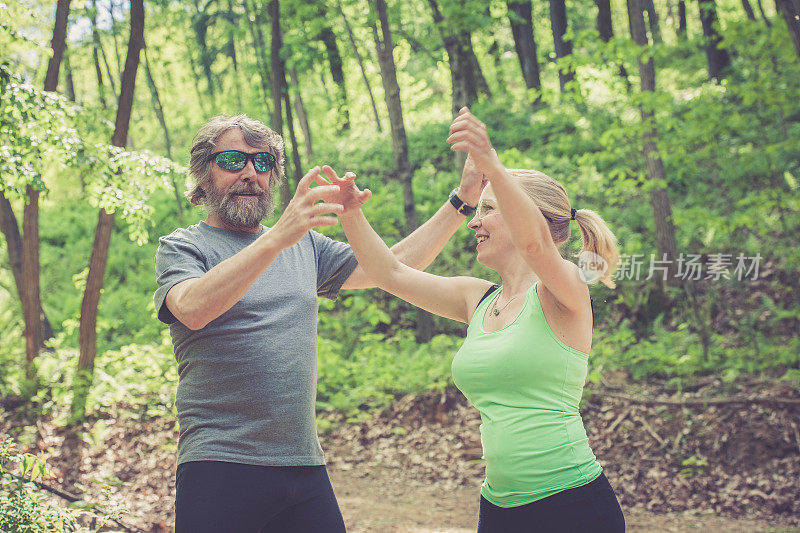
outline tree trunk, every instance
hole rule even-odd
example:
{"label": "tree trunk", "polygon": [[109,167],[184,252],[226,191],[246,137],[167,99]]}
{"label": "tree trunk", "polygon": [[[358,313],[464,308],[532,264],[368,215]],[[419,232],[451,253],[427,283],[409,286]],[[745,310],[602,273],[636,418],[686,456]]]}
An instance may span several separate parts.
{"label": "tree trunk", "polygon": [[102,70],[100,64],[100,51],[102,47],[98,30],[97,29],[97,11],[96,0],[93,0],[92,5],[91,13],[92,39],[93,45],[92,49],[93,53],[93,58],[98,85],[98,96],[102,107],[106,109],[105,93],[105,89],[103,81]]}
{"label": "tree trunk", "polygon": [[610,0],[595,0],[598,11],[596,26],[602,41],[608,43],[614,34],[613,31],[612,15],[611,11]]}
{"label": "tree trunk", "polygon": [[474,57],[468,31],[455,31],[442,14],[436,0],[427,0],[432,10],[434,22],[441,36],[447,53],[450,67],[452,88],[452,111],[454,118],[460,109],[465,106],[469,107],[477,100],[479,83],[477,79],[483,77],[479,67],[469,56],[470,51]]}
{"label": "tree trunk", "polygon": [[245,0],[244,5],[248,19],[254,22],[246,24],[250,30],[259,77],[262,94],[267,111],[267,114],[271,115],[270,102],[270,92],[268,80],[270,76],[266,54],[266,46],[262,28],[263,23],[261,10],[256,11],[249,0]]}
{"label": "tree trunk", "polygon": [[[39,233],[39,201],[40,191],[29,185],[25,188],[27,199],[23,212],[23,228],[21,254],[21,302],[25,325],[26,355],[26,375],[30,380],[34,375],[33,362],[43,343],[44,335],[41,317],[40,275],[39,248],[40,244]],[[54,92],[57,88],[60,68],[66,46],[66,31],[69,12],[70,0],[58,0],[52,40],[51,45],[53,53],[49,61],[45,79],[44,91]]]}
{"label": "tree trunk", "polygon": [[[280,9],[279,0],[270,0],[268,7],[268,15],[271,20],[271,76],[271,91],[273,103],[272,124],[272,129],[282,136],[283,130],[282,90],[286,84],[283,60],[280,56],[282,45],[282,35],[280,23]],[[283,209],[287,207],[292,195],[288,185],[288,180],[286,179],[279,184],[281,201]]]}
{"label": "tree trunk", "polygon": [[722,39],[718,32],[717,26],[718,22],[715,0],[698,0],[699,9],[704,38],[706,42],[705,48],[708,66],[709,76],[716,80],[720,80],[724,75],[724,70],[730,63],[730,58],[727,50],[718,47]]}
{"label": "tree trunk", "polygon": [[286,173],[287,186],[290,190],[294,189],[302,178],[302,163],[300,158],[298,146],[294,128],[292,110],[288,88],[285,85],[283,92],[283,102],[285,109],[287,126],[292,147],[292,156],[294,175],[294,181],[289,183],[289,172]]}
{"label": "tree trunk", "polygon": [[[369,95],[374,116],[376,123],[377,129],[380,133],[382,129],[373,93],[368,78],[366,74],[362,57],[358,49],[352,29],[341,5],[341,1],[337,0],[337,5],[339,12],[343,19],[354,54],[358,62],[363,79]],[[298,87],[299,90],[299,85],[295,83]]]}
{"label": "tree trunk", "polygon": [[471,39],[471,34],[468,32],[462,32],[462,38],[461,40],[463,52],[467,59],[470,68],[473,73],[476,83],[476,88],[477,92],[491,98],[491,93],[488,84],[474,50]]}
{"label": "tree trunk", "polygon": [[[147,83],[151,93],[151,98],[154,110],[164,135],[166,153],[168,158],[172,160],[172,147],[168,128],[165,119],[163,108],[155,82],[153,78],[146,46],[143,50],[145,61],[145,71]],[[178,217],[183,224],[183,201],[174,174],[171,172],[171,180],[175,197]]]}
{"label": "tree trunk", "polygon": [[[417,214],[415,208],[412,180],[413,174],[408,155],[408,146],[404,124],[399,86],[397,80],[395,63],[393,57],[393,44],[388,19],[387,8],[385,0],[375,0],[375,7],[380,27],[380,37],[376,27],[373,27],[376,47],[387,108],[389,114],[394,156],[399,179],[403,187],[404,209],[407,235],[418,227]],[[430,314],[420,309],[417,315],[417,327],[416,336],[418,342],[428,342],[432,336],[432,318]]]}
{"label": "tree trunk", "polygon": [[648,16],[648,24],[654,45],[663,42],[659,25],[659,18],[653,0],[645,0],[644,6]]}
{"label": "tree trunk", "polygon": [[771,28],[771,23],[764,10],[762,0],[756,0],[759,11],[765,24],[768,28]]}
{"label": "tree trunk", "polygon": [[53,53],[49,61],[44,83],[45,91],[55,91],[58,85],[58,80],[60,67],[66,47],[66,33],[70,4],[70,0],[58,0],[56,8],[55,21],[51,46]]}
{"label": "tree trunk", "polygon": [[[72,420],[83,420],[85,413],[86,396],[92,381],[94,365],[97,348],[97,333],[96,328],[99,302],[103,284],[114,220],[114,214],[100,208],[89,265],[89,269],[81,307],[79,338],[80,353],[72,407]],[[144,45],[144,9],[143,0],[131,0],[131,15],[130,35],[125,63],[121,83],[119,102],[111,145],[125,148],[127,139],[133,102],[136,76],[139,64],[140,53]]]}
{"label": "tree trunk", "polygon": [[785,20],[786,24],[794,45],[799,56],[800,56],[800,0],[776,0],[776,7]]}
{"label": "tree trunk", "polygon": [[17,221],[11,204],[4,194],[0,189],[0,228],[6,240],[9,262],[19,297],[21,302],[23,297],[22,266],[22,240]]}
{"label": "tree trunk", "polygon": [[200,64],[207,82],[207,88],[213,102],[215,95],[215,90],[214,75],[211,68],[214,58],[212,53],[209,49],[206,38],[211,18],[205,11],[208,7],[209,3],[201,10],[199,0],[195,0],[195,7],[196,11],[193,17],[192,26],[196,35],[200,53]]}
{"label": "tree trunk", "polygon": [[[23,294],[22,261],[22,239],[17,221],[11,203],[0,190],[0,230],[6,239],[9,258],[9,262],[17,291],[18,297],[22,302]],[[43,325],[43,340],[48,340],[54,337],[54,333],[52,327],[43,309],[41,309],[41,317]]]}
{"label": "tree trunk", "polygon": [[226,48],[226,54],[230,58],[233,69],[233,84],[236,97],[237,107],[242,108],[241,86],[236,49],[235,32],[238,22],[238,15],[231,0],[228,0],[228,10],[226,14],[226,19],[230,25],[228,42]]}
{"label": "tree trunk", "polygon": [[[550,17],[556,56],[559,60],[572,54],[572,42],[563,38],[567,30],[567,22],[566,9],[564,0],[549,0],[550,8]],[[559,79],[560,89],[562,93],[566,91],[566,86],[569,82],[574,81],[574,71],[568,67],[566,68],[559,68]]]}
{"label": "tree trunk", "polygon": [[[117,30],[116,32],[117,22],[115,16],[116,0],[109,0],[109,14],[112,24],[111,28],[117,69],[116,75],[117,79],[121,79],[122,73],[122,66],[120,53],[117,38]],[[120,0],[121,3],[124,0]]]}
{"label": "tree trunk", "polygon": [[23,292],[22,305],[25,324],[26,352],[26,376],[32,378],[34,374],[32,364],[43,342],[43,330],[40,318],[41,302],[40,296],[39,227],[39,199],[40,191],[28,185],[26,191],[28,200],[23,210],[23,242],[21,258],[22,262],[22,282]]}
{"label": "tree trunk", "polygon": [[[614,36],[610,0],[594,0],[598,9],[597,22],[597,29],[601,39],[604,43],[608,43]],[[618,69],[619,74],[625,83],[626,89],[629,94],[632,88],[624,63],[620,61]]]}
{"label": "tree trunk", "polygon": [[[649,181],[659,184],[651,189],[650,198],[653,211],[656,234],[656,243],[660,258],[668,261],[667,285],[678,286],[679,279],[676,275],[676,265],[677,251],[675,232],[671,212],[671,207],[666,186],[666,174],[657,144],[658,134],[656,127],[652,125],[643,133],[643,149]],[[627,0],[631,36],[638,46],[647,47],[648,43],[644,21],[642,0]],[[638,61],[642,92],[655,92],[655,71],[652,57],[648,57],[646,62],[641,54]],[[653,124],[653,111],[640,105],[641,116],[643,124]]]}
{"label": "tree trunk", "polygon": [[[0,193],[0,232],[2,232],[6,239],[9,258],[9,264],[11,268],[17,290],[18,297],[22,302],[23,294],[22,253],[23,244],[16,218],[14,214],[12,206],[1,190]],[[54,337],[54,333],[50,323],[43,309],[40,308],[41,317],[43,328],[43,340],[48,340]]]}
{"label": "tree trunk", "polygon": [[145,71],[147,83],[150,90],[153,108],[164,135],[166,153],[168,158],[172,159],[172,155],[171,142],[160,97],[153,77],[146,46],[143,51],[145,62]]}
{"label": "tree trunk", "polygon": [[[487,51],[489,55],[493,58],[495,79],[496,84],[500,92],[504,94],[507,93],[507,87],[508,83],[506,82],[501,64],[502,64],[502,55],[500,41],[497,36],[497,32],[492,30],[491,43]],[[487,2],[484,13],[488,20],[492,18],[491,9],[491,3]]]}
{"label": "tree trunk", "polygon": [[[187,40],[184,43],[186,50],[186,57],[188,57],[190,70],[195,80],[200,80],[202,75],[194,57],[194,49],[191,42]],[[209,106],[206,102],[206,98],[207,92],[203,91],[198,81],[198,82],[192,84],[195,90],[197,96],[197,100],[200,106],[202,115],[207,117],[209,113]],[[211,106],[213,110],[213,103]]]}
{"label": "tree trunk", "polygon": [[393,43],[390,30],[385,0],[376,0],[376,7],[380,28],[380,36],[376,31],[376,45],[387,107],[390,120],[393,148],[400,181],[403,185],[404,199],[404,211],[406,223],[406,234],[410,234],[418,226],[417,221],[412,184],[412,171],[408,155],[408,148],[400,95],[400,90],[396,75],[396,69],[393,57]]}
{"label": "tree trunk", "polygon": [[111,87],[112,92],[115,96],[116,100],[118,92],[117,93],[116,84],[115,80],[118,76],[112,74],[104,48],[103,49],[101,45],[100,49],[100,53],[103,60],[103,63],[106,69],[106,73]]}
{"label": "tree trunk", "polygon": [[235,33],[234,31],[237,26],[237,19],[238,17],[231,0],[228,0],[227,5],[228,3],[228,21],[231,27],[230,29],[226,52],[231,60],[233,69],[235,74],[235,81],[238,81],[238,64],[235,41],[234,37]]}
{"label": "tree trunk", "polygon": [[686,8],[684,0],[678,0],[678,24],[677,35],[679,40],[685,41],[687,36],[687,29]]}
{"label": "tree trunk", "polygon": [[756,19],[754,12],[750,3],[749,0],[741,0],[743,8],[749,20],[753,21],[757,20]]}
{"label": "tree trunk", "polygon": [[502,64],[502,56],[500,42],[495,35],[487,52],[492,56],[495,69],[496,82],[501,93],[507,93],[507,83],[505,79],[501,64]]}
{"label": "tree trunk", "polygon": [[339,130],[346,130],[350,128],[350,121],[348,107],[348,102],[344,75],[341,57],[336,40],[335,35],[329,26],[324,26],[321,31],[319,37],[325,47],[330,70],[332,78],[336,86],[336,103],[340,119]]}
{"label": "tree trunk", "polygon": [[309,159],[313,157],[312,138],[306,110],[302,98],[298,74],[295,68],[290,68],[290,77],[295,88],[294,107],[304,136],[306,152]]}
{"label": "tree trunk", "polygon": [[534,104],[538,103],[541,97],[539,93],[541,86],[539,66],[532,21],[532,6],[530,0],[509,0],[507,4],[509,13],[509,19],[516,50],[526,87],[530,91],[536,91],[536,97],[532,100]]}
{"label": "tree trunk", "polygon": [[71,66],[69,57],[69,53],[67,50],[64,55],[64,65],[65,79],[67,92],[66,94],[68,99],[73,102],[76,102],[76,96]]}

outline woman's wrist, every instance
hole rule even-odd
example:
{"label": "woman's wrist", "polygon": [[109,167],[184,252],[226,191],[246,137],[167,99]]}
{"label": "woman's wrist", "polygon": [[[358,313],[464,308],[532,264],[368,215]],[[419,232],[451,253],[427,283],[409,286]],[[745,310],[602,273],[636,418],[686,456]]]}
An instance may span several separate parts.
{"label": "woman's wrist", "polygon": [[487,169],[489,171],[484,174],[489,182],[500,177],[501,179],[509,176],[505,167],[499,160],[495,160],[497,161]]}
{"label": "woman's wrist", "polygon": [[360,215],[363,215],[361,207],[353,208],[346,211],[337,215],[341,221],[346,221],[353,220],[357,219]]}

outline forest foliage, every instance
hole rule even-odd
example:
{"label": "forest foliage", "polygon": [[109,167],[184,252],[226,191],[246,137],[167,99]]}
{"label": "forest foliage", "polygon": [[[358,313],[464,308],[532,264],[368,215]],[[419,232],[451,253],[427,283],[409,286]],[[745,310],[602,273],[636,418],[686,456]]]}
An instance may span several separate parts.
{"label": "forest foliage", "polygon": [[[800,379],[800,303],[797,299],[800,252],[791,238],[800,225],[800,106],[800,54],[783,11],[798,8],[790,0],[748,9],[749,1],[611,1],[610,26],[601,24],[602,2],[567,1],[564,32],[552,17],[558,2],[528,3],[539,86],[525,65],[513,25],[525,26],[525,2],[404,0],[387,4],[416,217],[420,223],[435,213],[458,182],[459,164],[444,142],[454,106],[465,102],[487,126],[501,160],[509,167],[538,168],[563,183],[574,207],[598,210],[616,233],[623,253],[616,290],[594,285],[595,331],[589,378],[598,381],[609,370],[623,370],[636,379],[659,375],[680,380],[712,372],[730,379],[743,372],[763,372],[780,379]],[[375,43],[385,39],[374,2],[352,0],[272,1],[279,7],[282,46],[275,56],[269,4],[261,0],[147,1],[144,36],[125,148],[111,143],[132,15],[127,1],[92,0],[71,3],[57,92],[41,90],[53,53],[54,4],[37,0],[23,4],[13,1],[0,10],[0,189],[22,232],[25,207],[32,189],[42,191],[38,217],[41,306],[53,330],[26,374],[25,320],[7,238],[0,241],[0,397],[25,396],[41,409],[55,411],[73,401],[82,307],[99,208],[115,214],[96,326],[97,357],[86,409],[95,413],[125,402],[143,415],[172,416],[177,377],[168,334],[155,315],[153,258],[159,236],[204,218],[204,211],[185,202],[187,151],[200,124],[216,113],[244,113],[272,124],[280,117],[286,142],[289,191],[304,170],[319,163],[358,173],[358,182],[375,193],[364,209],[378,232],[392,245],[406,234],[408,213],[389,119]],[[431,335],[419,332],[417,313],[406,304],[378,290],[344,292],[336,302],[320,301],[318,407],[365,417],[399,395],[450,386],[449,365],[465,327],[435,318]],[[672,285],[649,274],[663,252],[653,190],[668,197],[674,231],[673,262],[697,278]],[[462,227],[429,270],[442,275],[473,274],[491,279],[493,274],[475,262],[472,233]],[[630,5],[645,13],[647,46],[636,45],[629,26]],[[712,66],[709,43],[726,52],[727,60]],[[714,35],[703,31],[709,4],[715,9]],[[563,252],[572,258],[581,247],[575,231]],[[664,176],[654,176],[649,165],[656,153]],[[652,90],[645,88],[649,64],[655,76]],[[325,233],[344,240],[341,227]]]}

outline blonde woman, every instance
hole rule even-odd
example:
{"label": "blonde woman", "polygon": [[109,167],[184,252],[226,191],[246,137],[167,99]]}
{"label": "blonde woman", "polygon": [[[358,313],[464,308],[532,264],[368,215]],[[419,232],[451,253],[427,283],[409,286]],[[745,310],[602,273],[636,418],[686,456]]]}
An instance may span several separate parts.
{"label": "blonde woman", "polygon": [[[476,234],[477,261],[497,272],[503,283],[499,286],[475,277],[441,277],[416,270],[398,262],[369,224],[360,209],[347,209],[339,217],[359,264],[381,288],[427,311],[469,324],[466,338],[452,363],[453,381],[482,415],[481,438],[486,464],[486,481],[482,484],[478,533],[549,532],[621,532],[626,528],[619,503],[589,445],[578,407],[587,372],[587,363],[592,343],[593,318],[587,279],[577,265],[563,258],[558,249],[568,240],[572,220],[580,227],[584,251],[607,265],[616,265],[618,253],[614,235],[595,211],[572,208],[562,185],[538,171],[505,169],[493,150],[484,125],[464,107],[451,126],[448,140],[453,150],[465,151],[487,182],[469,226]],[[330,168],[324,169],[333,182],[352,192],[354,204],[359,205],[371,194],[356,187],[351,173],[339,179]],[[608,268],[599,279],[612,288],[613,268]]]}

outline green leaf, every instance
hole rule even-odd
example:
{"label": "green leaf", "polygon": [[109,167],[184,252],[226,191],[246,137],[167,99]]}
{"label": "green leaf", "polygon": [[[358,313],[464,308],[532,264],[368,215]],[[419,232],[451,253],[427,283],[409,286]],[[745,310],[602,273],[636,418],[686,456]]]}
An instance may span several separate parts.
{"label": "green leaf", "polygon": [[793,190],[797,188],[797,183],[795,179],[792,174],[788,171],[784,171],[784,178],[789,187]]}

